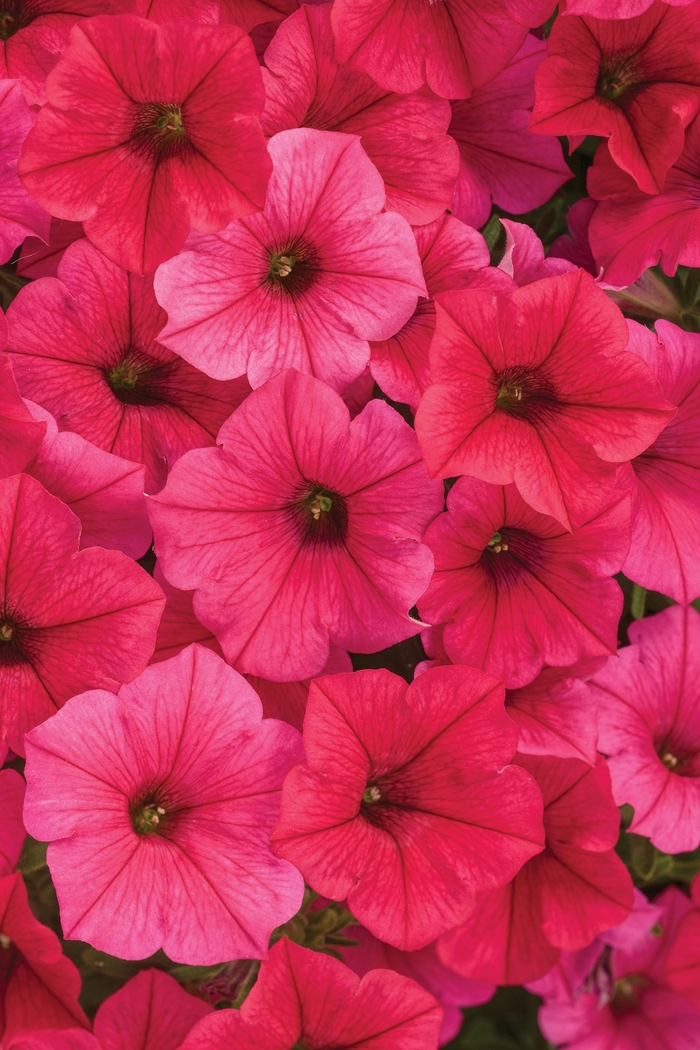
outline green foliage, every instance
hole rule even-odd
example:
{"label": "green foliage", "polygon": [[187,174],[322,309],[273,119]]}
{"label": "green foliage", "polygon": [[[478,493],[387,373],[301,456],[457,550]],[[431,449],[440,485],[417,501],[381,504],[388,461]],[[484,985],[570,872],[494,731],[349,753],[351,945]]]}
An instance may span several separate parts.
{"label": "green foliage", "polygon": [[669,884],[674,883],[687,890],[694,877],[700,872],[700,848],[691,852],[669,855],[661,852],[646,838],[627,831],[633,817],[633,807],[624,804],[621,808],[621,834],[616,848],[619,855],[630,871],[636,886],[643,890],[646,894],[653,897]]}
{"label": "green foliage", "polygon": [[540,1033],[537,1022],[537,1013],[541,1000],[521,987],[500,987],[494,997],[486,1004],[464,1010],[464,1024],[459,1035],[447,1045],[446,1050],[547,1050],[550,1046]]}
{"label": "green foliage", "polygon": [[676,275],[672,277],[666,276],[659,265],[646,270],[635,283],[626,288],[606,293],[618,305],[625,315],[650,327],[660,318],[670,321],[687,331],[700,332],[700,269],[679,266]]}

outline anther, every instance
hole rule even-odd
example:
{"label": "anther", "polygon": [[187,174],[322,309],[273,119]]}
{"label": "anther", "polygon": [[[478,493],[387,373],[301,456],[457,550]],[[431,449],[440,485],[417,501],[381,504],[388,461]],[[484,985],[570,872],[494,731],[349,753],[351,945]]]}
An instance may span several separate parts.
{"label": "anther", "polygon": [[671,770],[675,769],[679,762],[678,758],[670,752],[665,752],[661,757],[661,762],[665,765],[667,769]]}
{"label": "anther", "polygon": [[375,784],[366,788],[363,794],[363,802],[370,804],[375,803],[381,800],[381,794],[378,787]]}
{"label": "anther", "polygon": [[4,933],[0,933],[0,948],[7,950],[11,947],[12,942],[10,938]]}
{"label": "anther", "polygon": [[14,633],[14,628],[11,624],[7,623],[2,623],[0,626],[0,640],[7,642],[11,641]]}

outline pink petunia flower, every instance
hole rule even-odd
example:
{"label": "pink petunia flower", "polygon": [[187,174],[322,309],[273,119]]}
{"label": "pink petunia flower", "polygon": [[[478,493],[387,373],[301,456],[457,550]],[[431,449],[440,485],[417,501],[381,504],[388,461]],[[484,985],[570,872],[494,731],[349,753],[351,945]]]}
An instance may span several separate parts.
{"label": "pink petunia flower", "polygon": [[588,234],[591,218],[597,207],[597,202],[588,197],[576,201],[569,209],[567,216],[568,233],[555,238],[549,249],[548,260],[556,258],[567,260],[584,269],[594,277],[598,277],[598,268],[593,257],[589,243]]}
{"label": "pink petunia flower", "polygon": [[598,149],[588,176],[589,194],[599,202],[591,218],[588,230],[591,248],[597,267],[602,269],[605,281],[617,287],[631,285],[648,267],[660,264],[663,271],[672,277],[679,265],[697,267],[700,263],[700,208],[697,201],[700,188],[700,120],[695,120],[688,129],[683,153],[669,170],[660,193],[650,195],[639,190],[631,177],[615,165],[604,142]]}
{"label": "pink petunia flower", "polygon": [[474,90],[469,99],[452,102],[452,116],[449,131],[458,144],[461,160],[453,204],[454,215],[478,228],[488,221],[493,202],[511,213],[523,213],[543,204],[573,175],[562,154],[561,146],[556,138],[537,135],[528,129],[530,113],[535,100],[534,81],[535,71],[546,55],[546,44],[529,34],[518,53],[494,79]]}
{"label": "pink petunia flower", "polygon": [[[566,0],[562,14],[587,15],[602,19],[619,20],[632,18],[642,14],[652,6],[655,0]],[[696,1],[695,0],[663,0],[670,6],[684,7]]]}
{"label": "pink petunia flower", "polygon": [[26,785],[20,774],[13,769],[3,769],[0,773],[0,877],[10,875],[14,870],[19,860],[26,834],[22,817],[22,810]]}
{"label": "pink petunia flower", "polygon": [[[19,82],[15,80],[0,81],[0,263],[7,262],[18,245],[27,237],[32,235],[48,242],[50,216],[29,194],[19,181],[18,170],[18,160],[23,143],[34,123],[35,115],[29,108],[23,96]],[[0,40],[3,35],[3,20],[11,16],[4,11],[0,16]]]}
{"label": "pink petunia flower", "polygon": [[214,25],[223,24],[235,24],[248,32],[262,23],[278,22],[287,16],[294,7],[294,0],[137,0],[138,13],[143,17],[161,23],[182,20]]}
{"label": "pink petunia flower", "polygon": [[629,496],[618,492],[613,503],[571,534],[553,519],[531,510],[512,486],[492,486],[471,477],[461,477],[449,492],[446,511],[428,527],[424,540],[435,555],[435,571],[426,593],[418,600],[419,614],[434,624],[444,623],[443,645],[452,661],[479,667],[501,678],[511,690],[530,684],[544,666],[566,667],[582,660],[616,652],[617,625],[622,609],[622,592],[611,576],[619,571],[629,548]]}
{"label": "pink petunia flower", "polygon": [[665,961],[665,977],[670,987],[684,996],[700,1011],[700,875],[696,875],[691,886],[691,896],[696,906],[685,915],[680,924]]}
{"label": "pink petunia flower", "polygon": [[217,636],[228,661],[240,670],[278,681],[299,680],[317,675],[328,661],[330,643],[351,652],[373,652],[416,634],[422,625],[407,614],[428,584],[433,568],[432,554],[421,542],[425,529],[444,504],[441,484],[429,481],[413,431],[387,403],[373,399],[352,422],[340,397],[318,380],[288,371],[253,393],[220,430],[218,448],[189,452],[175,467],[162,493],[148,501],[164,577],[176,588],[194,591],[194,615]]}
{"label": "pink petunia flower", "polygon": [[83,19],[98,15],[113,15],[129,9],[129,0],[35,0],[7,0],[0,16],[0,38],[2,49],[0,55],[0,77],[18,79],[27,102],[32,106],[43,105],[46,101],[45,81],[47,76],[65,51],[72,26]]}
{"label": "pink petunia flower", "polygon": [[700,569],[693,539],[700,526],[700,335],[688,333],[668,321],[658,320],[655,333],[630,320],[630,347],[654,370],[669,401],[678,406],[676,415],[652,445],[621,472],[620,483],[629,484],[632,491],[632,537],[630,551],[623,567],[626,576],[645,587],[668,595],[681,604],[687,604],[700,595]]}
{"label": "pink petunia flower", "polygon": [[576,759],[520,756],[515,760],[535,777],[544,797],[545,850],[528,861],[507,886],[478,896],[475,910],[463,925],[439,938],[438,953],[444,964],[459,973],[503,984],[519,984],[545,975],[556,962],[561,949],[573,950],[585,947],[598,933],[623,921],[633,906],[633,884],[629,873],[615,852],[619,829],[619,812],[613,800],[605,759],[601,755],[593,768]]}
{"label": "pink petunia flower", "polygon": [[500,271],[490,266],[487,246],[480,233],[452,216],[445,214],[432,222],[414,229],[429,298],[420,298],[413,314],[399,331],[388,339],[371,343],[370,371],[382,390],[395,401],[408,404],[415,409],[430,383],[429,349],[435,329],[436,310],[432,297],[440,292],[473,286],[490,288],[508,295],[513,283],[503,279]]}
{"label": "pink petunia flower", "polygon": [[275,851],[296,865],[314,890],[334,900],[347,900],[352,913],[373,935],[406,952],[420,949],[470,915],[477,892],[503,885],[542,847],[541,796],[529,774],[509,764],[516,750],[517,731],[504,712],[502,686],[491,676],[468,667],[441,667],[421,675],[412,685],[383,669],[317,679],[311,685],[304,725],[304,742],[307,764],[292,770],[284,783],[280,819],[271,837]]}
{"label": "pink petunia flower", "polygon": [[406,0],[335,0],[331,17],[338,61],[369,74],[381,87],[403,94],[416,91],[426,84],[436,94],[445,98],[467,98],[474,89],[492,80],[519,50],[529,29],[541,25],[551,14],[551,3],[547,0],[448,0],[442,3],[418,5]]}
{"label": "pink petunia flower", "polygon": [[23,243],[16,266],[16,273],[20,276],[33,279],[58,276],[58,266],[67,248],[75,241],[85,236],[82,223],[52,218],[47,242],[36,237],[27,237]]}
{"label": "pink petunia flower", "polygon": [[[47,423],[35,417],[20,395],[8,356],[0,353],[0,479],[22,471],[27,463],[38,451],[46,435]],[[0,343],[5,343],[7,330],[4,315],[0,315]]]}
{"label": "pink petunia flower", "polygon": [[663,968],[680,922],[693,905],[676,886],[669,886],[653,903],[661,909],[658,923],[642,936],[626,937],[627,945],[614,946],[604,951],[588,982],[573,995],[562,985],[548,994],[542,989],[546,1002],[539,1012],[539,1024],[546,1039],[555,1044],[563,1043],[570,1050],[695,1050],[700,1043],[700,1013],[681,995],[669,988]]}
{"label": "pink petunia flower", "polygon": [[339,66],[334,57],[334,42],[330,19],[331,5],[323,4],[317,7],[305,5],[285,21],[266,51],[263,72],[266,100],[261,122],[268,137],[299,125],[361,136],[361,145],[383,177],[386,194],[386,207],[403,215],[409,222],[419,225],[435,220],[450,206],[459,164],[458,148],[446,133],[450,118],[449,102],[419,92],[401,96],[377,86],[367,74]]}
{"label": "pink petunia flower", "polygon": [[510,299],[482,291],[449,292],[438,297],[438,322],[429,357],[434,385],[425,393],[416,415],[416,430],[429,472],[435,478],[467,473],[496,485],[514,482],[522,496],[536,511],[552,516],[568,528],[584,523],[610,499],[618,464],[639,454],[650,445],[674,414],[650,368],[636,355],[625,351],[629,335],[623,316],[587,273],[581,270],[538,281],[514,291]]}
{"label": "pink petunia flower", "polygon": [[119,683],[132,680],[144,669],[153,649],[158,621],[165,602],[161,590],[145,571],[120,552],[93,547],[79,552],[80,522],[74,514],[30,476],[21,474],[0,482],[0,680],[0,739],[5,739],[16,753],[23,754],[22,734],[49,717],[73,695],[87,688],[116,689]]}
{"label": "pink petunia flower", "polygon": [[578,265],[565,259],[552,256],[545,258],[543,245],[536,233],[530,226],[501,217],[500,221],[506,232],[506,242],[504,254],[497,266],[511,277],[520,288],[548,277],[554,277],[577,269]]}
{"label": "pink petunia flower", "polygon": [[146,491],[158,491],[164,485],[169,468],[188,449],[212,444],[221,425],[251,390],[245,378],[224,383],[208,378],[158,342],[158,333],[167,318],[153,294],[153,278],[133,275],[106,258],[84,238],[67,249],[58,269],[60,280],[46,277],[24,287],[8,311],[9,344],[7,349],[21,393],[53,414],[61,431],[72,430],[99,447],[129,461],[146,464]]}
{"label": "pink petunia flower", "polygon": [[443,1019],[439,1041],[441,1046],[453,1039],[460,1031],[464,1018],[460,1008],[482,1004],[491,999],[496,990],[494,985],[484,981],[462,977],[442,964],[437,954],[435,942],[417,951],[403,952],[377,939],[363,926],[353,924],[344,931],[345,935],[360,944],[338,948],[345,963],[360,977],[377,968],[393,970],[414,980],[436,998],[443,1010]]}
{"label": "pink petunia flower", "polygon": [[377,968],[360,979],[342,963],[327,955],[305,949],[283,937],[270,951],[269,959],[263,963],[256,983],[240,1009],[219,1011],[199,1022],[184,1041],[182,1050],[258,1050],[291,1050],[302,1045],[332,1050],[351,1047],[355,1050],[437,1050],[442,1012],[434,997],[410,979],[391,970]]}
{"label": "pink petunia flower", "polygon": [[19,167],[23,185],[53,216],[83,222],[86,235],[112,260],[138,273],[148,273],[181,249],[191,227],[209,233],[262,208],[271,167],[258,118],[264,103],[261,75],[250,38],[236,25],[212,26],[173,21],[161,26],[132,15],[93,18],[74,27],[67,51],[46,82],[47,100],[23,146]]}
{"label": "pink petunia flower", "polygon": [[662,852],[675,853],[693,850],[700,846],[700,709],[696,684],[700,671],[700,615],[691,607],[673,606],[656,615],[633,623],[628,629],[631,645],[621,649],[591,681],[598,704],[600,750],[608,755],[616,803],[630,803],[636,811],[629,830],[648,837]]}
{"label": "pink petunia flower", "polygon": [[236,222],[216,236],[192,238],[192,248],[159,268],[155,281],[156,296],[168,313],[168,323],[160,337],[167,346],[210,375],[223,380],[247,373],[254,388],[289,367],[314,375],[340,392],[368,365],[370,340],[386,339],[400,329],[415,310],[418,296],[427,294],[415,241],[407,221],[394,212],[380,214],[386,200],[382,178],[361,147],[359,137],[301,127],[278,134],[268,145],[275,166],[263,214]]}
{"label": "pink petunia flower", "polygon": [[576,145],[588,134],[608,137],[610,152],[616,164],[631,176],[645,193],[660,193],[667,172],[683,151],[684,130],[700,109],[700,7],[671,7],[657,0],[640,16],[621,21],[575,16],[556,18],[547,46],[548,56],[536,73],[536,100],[530,125],[533,131],[553,135],[568,135]]}
{"label": "pink petunia flower", "polygon": [[[148,668],[135,682],[114,693],[89,692],[73,698],[65,708],[27,737],[25,823],[33,836],[50,843],[47,856],[60,907],[64,936],[86,940],[100,950],[129,959],[145,958],[161,947],[172,960],[194,965],[206,965],[234,958],[265,958],[271,929],[287,921],[300,908],[303,880],[290,864],[271,855],[269,834],[279,809],[279,793],[286,771],[302,757],[300,735],[284,722],[262,719],[261,703],[251,687],[213,652],[194,644],[171,660]],[[101,815],[98,823],[85,818],[97,809]]]}
{"label": "pink petunia flower", "polygon": [[60,943],[54,932],[36,920],[29,906],[26,888],[21,873],[17,873],[0,878],[0,1038],[6,1047],[18,1033],[42,1028],[90,1030],[90,1022],[77,1002],[82,982],[77,968],[62,952]]}

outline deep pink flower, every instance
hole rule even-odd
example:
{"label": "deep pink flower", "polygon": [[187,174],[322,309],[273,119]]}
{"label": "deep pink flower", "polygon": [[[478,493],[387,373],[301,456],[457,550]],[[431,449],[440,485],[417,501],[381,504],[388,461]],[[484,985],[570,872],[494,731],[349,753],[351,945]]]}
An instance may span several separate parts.
{"label": "deep pink flower", "polygon": [[697,698],[697,681],[700,674],[700,615],[691,607],[673,606],[656,615],[633,623],[628,629],[631,645],[621,649],[591,681],[598,702],[599,746],[608,755],[616,803],[630,803],[636,811],[629,830],[648,837],[662,852],[674,853],[695,850],[700,844],[700,709]]}
{"label": "deep pink flower", "polygon": [[[6,477],[22,471],[29,460],[36,454],[44,439],[47,427],[46,421],[37,420],[20,396],[8,355],[0,354],[0,477]],[[0,345],[5,343],[7,330],[4,315],[0,315]]]}
{"label": "deep pink flower", "polygon": [[65,503],[81,522],[80,548],[98,546],[121,551],[133,559],[141,558],[151,545],[152,533],[145,504],[144,489],[145,466],[120,458],[99,448],[73,432],[59,432],[55,420],[48,412],[28,401],[36,418],[46,421],[47,431],[39,451],[24,467],[24,472],[37,479],[47,491]]}
{"label": "deep pink flower", "polygon": [[72,26],[83,19],[98,15],[112,15],[128,9],[128,0],[27,0],[7,0],[4,6],[0,28],[2,51],[0,55],[0,77],[20,80],[23,94],[30,105],[41,105],[46,102],[45,80],[63,53],[68,43]]}
{"label": "deep pink flower", "polygon": [[670,990],[665,978],[664,967],[679,924],[693,904],[676,886],[670,886],[653,902],[662,908],[659,923],[627,948],[617,947],[605,952],[592,976],[593,991],[584,987],[573,997],[562,987],[556,995],[545,997],[545,1004],[539,1011],[540,1027],[546,1038],[553,1043],[563,1043],[570,1050],[695,1050],[700,1044],[700,1014],[684,996]]}
{"label": "deep pink flower", "polygon": [[417,633],[421,625],[407,614],[430,580],[433,557],[420,540],[443,503],[442,486],[428,479],[413,431],[387,403],[373,399],[350,424],[348,410],[338,395],[316,379],[287,371],[253,393],[223,426],[218,438],[222,447],[189,452],[174,469],[162,494],[148,501],[162,570],[169,582],[182,590],[195,590],[194,613],[217,636],[228,661],[243,671],[279,681],[299,680],[317,675],[328,661],[330,643],[353,652],[373,652]]}
{"label": "deep pink flower", "polygon": [[558,257],[545,257],[542,243],[533,229],[527,225],[501,217],[500,221],[506,232],[506,244],[504,254],[498,266],[506,273],[521,287],[547,277],[552,277],[578,269],[578,265]]}
{"label": "deep pink flower", "polygon": [[[652,6],[655,0],[566,0],[563,14],[590,15],[596,18],[618,20],[632,18],[642,14]],[[682,7],[695,2],[695,0],[663,0],[667,5]]]}
{"label": "deep pink flower", "polygon": [[[154,572],[154,578],[162,588],[166,598],[166,603],[159,626],[155,649],[150,663],[160,662],[175,655],[192,642],[198,642],[223,657],[223,652],[215,636],[197,620],[193,608],[193,592],[179,590],[171,586],[164,577],[157,562]],[[261,700],[264,718],[279,718],[301,731],[303,722],[311,679],[291,682],[276,682],[254,675],[244,675],[253,687]],[[347,652],[331,645],[328,661],[320,673],[324,675],[348,672],[353,669]]]}
{"label": "deep pink flower", "polygon": [[213,652],[194,644],[171,660],[146,669],[136,681],[114,693],[89,692],[73,698],[59,713],[27,736],[25,823],[33,837],[50,842],[47,858],[58,897],[64,936],[86,940],[100,950],[131,959],[147,958],[161,946],[172,960],[204,966],[231,958],[265,958],[271,929],[287,921],[299,908],[304,890],[300,874],[271,853],[269,834],[279,809],[279,792],[286,772],[303,755],[299,734],[283,722],[262,719],[261,702],[250,686]]}
{"label": "deep pink flower", "polygon": [[632,178],[615,165],[604,142],[597,150],[593,167],[589,169],[588,182],[589,194],[599,202],[589,226],[590,245],[598,268],[602,268],[604,280],[617,287],[630,285],[649,267],[659,263],[666,274],[674,275],[678,265],[700,266],[700,120],[695,120],[687,130],[684,151],[668,172],[660,192],[652,196],[638,189]]}
{"label": "deep pink flower", "polygon": [[619,482],[629,484],[632,491],[631,547],[623,569],[626,576],[645,587],[668,595],[681,604],[687,604],[700,595],[700,567],[693,539],[700,528],[700,335],[687,333],[668,321],[660,320],[656,323],[657,334],[630,320],[630,349],[638,353],[655,372],[669,401],[678,406],[676,415],[652,445],[624,469]]}
{"label": "deep pink flower", "polygon": [[82,223],[52,218],[49,231],[48,243],[36,237],[27,237],[22,245],[19,259],[16,265],[16,271],[20,276],[32,279],[58,276],[58,266],[67,248],[75,241],[85,236]]}
{"label": "deep pink flower", "polygon": [[435,942],[414,952],[404,952],[377,939],[363,926],[353,924],[344,931],[345,935],[360,944],[339,948],[344,961],[360,978],[375,968],[390,969],[411,978],[433,995],[443,1008],[443,1019],[439,1042],[441,1046],[451,1040],[459,1033],[464,1019],[460,1007],[467,1007],[481,1004],[489,1000],[495,992],[495,986],[484,981],[462,977],[442,964],[437,955]]}
{"label": "deep pink flower", "polygon": [[431,298],[440,292],[473,286],[493,288],[506,294],[511,290],[511,283],[501,279],[501,273],[489,265],[489,253],[483,237],[477,231],[450,215],[444,214],[433,222],[414,229],[429,298],[419,298],[415,311],[402,328],[388,339],[371,343],[370,369],[376,381],[385,393],[394,400],[415,407],[430,384],[429,350],[435,328],[435,305]]}
{"label": "deep pink flower", "polygon": [[700,875],[696,875],[691,886],[691,896],[697,907],[689,911],[682,920],[665,961],[665,977],[670,987],[684,995],[700,1011]]}
{"label": "deep pink flower", "polygon": [[576,759],[518,756],[517,761],[535,777],[544,797],[545,850],[528,861],[509,885],[478,896],[475,910],[463,925],[439,938],[438,953],[443,962],[456,972],[502,984],[519,984],[542,976],[556,963],[560,949],[574,950],[586,946],[597,933],[623,921],[633,905],[633,884],[627,869],[614,851],[619,832],[619,812],[613,800],[605,759],[600,756],[594,768]]}
{"label": "deep pink flower", "polygon": [[258,1050],[292,1050],[297,1046],[320,1047],[329,1050],[351,1047],[357,1050],[437,1050],[442,1012],[434,997],[410,979],[391,970],[373,970],[361,980],[343,964],[327,955],[307,950],[284,938],[271,949],[268,961],[263,963],[256,983],[240,1009],[219,1011],[198,1023],[183,1043],[182,1050]]}
{"label": "deep pink flower", "polygon": [[493,202],[510,212],[521,213],[544,204],[572,174],[563,157],[561,146],[556,138],[537,135],[528,129],[529,115],[535,100],[534,74],[546,53],[545,43],[528,34],[519,52],[493,80],[475,90],[467,100],[453,101],[449,132],[457,141],[461,160],[453,204],[454,215],[475,226],[481,226],[488,220]]}
{"label": "deep pink flower", "polygon": [[40,1028],[72,1029],[79,1028],[89,1029],[90,1023],[78,1003],[81,981],[79,972],[72,962],[62,954],[61,945],[54,932],[36,920],[29,906],[25,884],[19,872],[0,879],[0,1020],[0,1036],[4,1046],[11,1043],[13,1036],[25,1031]]}
{"label": "deep pink flower", "polygon": [[284,18],[294,6],[293,0],[137,0],[138,13],[144,17],[160,23],[183,20],[200,22],[206,24],[234,24],[242,28],[247,32],[262,23],[277,22]]}
{"label": "deep pink flower", "polygon": [[632,458],[649,446],[674,414],[651,370],[635,355],[625,351],[629,335],[623,316],[587,273],[579,269],[517,289],[509,299],[482,291],[447,292],[438,297],[438,322],[429,357],[434,385],[424,395],[416,415],[416,429],[429,472],[435,478],[467,473],[497,485],[514,482],[523,498],[539,513],[551,515],[568,528],[585,522],[610,499],[618,463]]}
{"label": "deep pink flower", "polygon": [[502,686],[491,676],[468,667],[441,667],[421,675],[412,685],[383,669],[317,679],[311,685],[304,725],[304,747],[308,764],[292,770],[284,783],[280,819],[272,835],[274,851],[292,861],[315,891],[338,901],[346,898],[353,915],[377,937],[402,950],[417,950],[467,917],[474,906],[474,893],[505,884],[542,847],[541,798],[530,776],[510,765],[517,743],[517,730],[504,711]]}
{"label": "deep pink flower", "polygon": [[380,214],[385,202],[383,180],[355,137],[306,127],[279,133],[268,145],[275,165],[263,214],[236,222],[216,236],[193,238],[191,248],[159,268],[155,281],[157,298],[168,313],[168,323],[160,337],[165,344],[209,375],[224,380],[247,372],[254,388],[289,367],[315,375],[340,392],[363,371],[369,360],[368,340],[385,339],[399,330],[415,309],[418,297],[426,292],[415,242],[407,221],[394,212]]}
{"label": "deep pink flower", "polygon": [[3,769],[0,773],[0,878],[11,874],[18,862],[26,835],[22,817],[22,810],[26,785],[20,774],[13,769]]}
{"label": "deep pink flower", "polygon": [[48,104],[43,107],[23,147],[19,167],[24,187],[54,216],[83,223],[87,235],[107,256],[134,272],[146,273],[181,250],[191,226],[206,233],[221,229],[234,219],[261,209],[271,168],[258,118],[264,103],[261,75],[251,41],[239,27],[170,22],[161,26],[132,15],[92,18],[72,28],[70,46],[46,82]]}
{"label": "deep pink flower", "polygon": [[447,654],[456,663],[467,663],[497,675],[512,689],[529,684],[545,665],[566,667],[583,659],[615,653],[618,621],[622,610],[622,592],[611,576],[619,570],[629,547],[629,496],[617,494],[612,504],[571,534],[553,519],[531,510],[512,486],[492,486],[469,477],[461,477],[449,492],[446,511],[428,527],[424,540],[435,555],[435,571],[427,591],[418,601],[419,614],[432,624],[446,623],[443,638]]}
{"label": "deep pink flower", "polygon": [[491,81],[517,52],[526,37],[528,29],[542,24],[551,13],[549,0],[453,0],[427,5],[417,5],[407,0],[338,0],[333,6],[332,19],[338,61],[369,74],[380,86],[402,94],[419,90],[426,83],[437,95],[447,98],[468,98],[474,88]]}
{"label": "deep pink flower", "polygon": [[146,665],[152,651],[164,599],[160,589],[143,569],[119,552],[94,547],[78,552],[80,529],[78,517],[28,475],[17,475],[0,482],[0,673],[2,704],[0,712],[0,734],[18,754],[23,754],[22,734],[46,719],[71,696],[87,688],[111,689],[136,677]]}
{"label": "deep pink flower", "polygon": [[21,394],[52,412],[61,431],[72,430],[99,447],[130,461],[146,464],[146,491],[159,491],[171,466],[187,449],[213,444],[218,429],[251,389],[245,378],[225,383],[210,379],[159,343],[157,334],[167,319],[153,294],[153,278],[133,275],[106,258],[84,238],[68,248],[58,268],[60,281],[47,277],[24,287],[8,311],[9,341],[8,350]]}
{"label": "deep pink flower", "polygon": [[560,258],[571,261],[574,265],[582,267],[594,277],[598,277],[598,269],[592,254],[588,237],[588,232],[591,219],[597,207],[597,202],[588,197],[576,201],[570,208],[567,214],[567,222],[569,234],[564,234],[556,238],[552,243],[549,250],[548,259]]}
{"label": "deep pink flower", "polygon": [[610,152],[617,165],[631,175],[643,192],[659,193],[668,170],[683,151],[684,131],[700,108],[700,8],[692,6],[685,8],[673,7],[656,0],[643,15],[621,21],[572,16],[556,19],[547,43],[548,56],[536,73],[536,100],[530,125],[533,131],[553,135],[569,135],[575,143],[588,134],[608,137]]}
{"label": "deep pink flower", "polygon": [[[17,163],[22,145],[34,122],[36,116],[29,108],[23,96],[19,81],[5,80],[0,83],[0,263],[8,262],[16,247],[27,237],[34,235],[44,241],[48,241],[50,216],[29,194],[19,181]],[[12,16],[3,12],[0,16],[0,39],[2,39],[4,20]],[[23,0],[16,0],[18,7]]]}
{"label": "deep pink flower", "polygon": [[384,179],[387,208],[400,212],[410,223],[423,224],[434,220],[450,206],[459,164],[458,149],[446,133],[450,118],[449,102],[421,93],[400,96],[377,86],[368,74],[341,67],[334,57],[334,42],[330,19],[331,5],[323,4],[317,7],[305,5],[286,20],[266,50],[263,77],[267,97],[261,123],[268,137],[287,129],[302,126],[360,135],[362,146]]}

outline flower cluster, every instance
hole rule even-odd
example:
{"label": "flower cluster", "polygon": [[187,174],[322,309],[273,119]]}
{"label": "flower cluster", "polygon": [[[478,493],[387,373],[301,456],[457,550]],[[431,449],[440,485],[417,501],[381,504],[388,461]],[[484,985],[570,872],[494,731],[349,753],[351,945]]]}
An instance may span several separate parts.
{"label": "flower cluster", "polygon": [[444,0],[9,0],[0,15],[0,983],[0,1050],[427,1050],[498,1045],[513,988],[533,1023],[518,1045],[594,1050],[700,1050],[700,453],[700,0]]}

